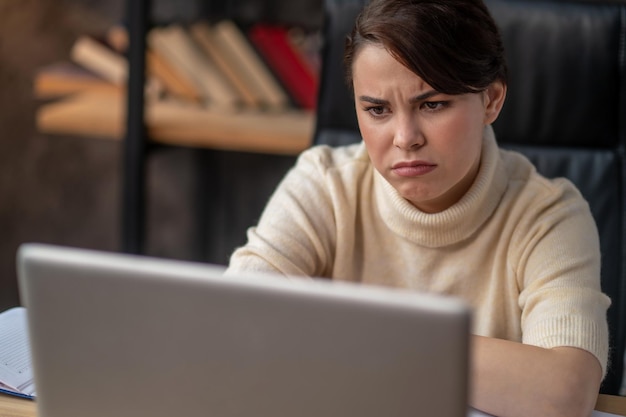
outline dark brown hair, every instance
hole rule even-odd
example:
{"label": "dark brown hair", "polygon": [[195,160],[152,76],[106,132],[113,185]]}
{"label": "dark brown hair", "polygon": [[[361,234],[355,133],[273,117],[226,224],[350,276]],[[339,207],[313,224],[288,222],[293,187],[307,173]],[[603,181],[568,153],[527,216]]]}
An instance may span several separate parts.
{"label": "dark brown hair", "polygon": [[352,88],[352,66],[357,53],[364,45],[371,44],[381,45],[389,51],[392,56],[436,90],[446,94],[459,94],[482,91],[497,79],[506,83],[507,70],[502,42],[498,28],[482,0],[371,0],[357,18],[354,28],[346,40],[344,63],[348,85]]}

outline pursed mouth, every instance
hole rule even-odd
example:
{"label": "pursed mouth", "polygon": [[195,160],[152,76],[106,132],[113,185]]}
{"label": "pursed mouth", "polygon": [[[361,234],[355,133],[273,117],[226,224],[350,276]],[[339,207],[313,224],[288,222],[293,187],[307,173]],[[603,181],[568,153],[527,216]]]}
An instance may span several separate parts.
{"label": "pursed mouth", "polygon": [[424,161],[409,161],[407,162],[400,162],[393,165],[392,168],[393,169],[412,167],[425,166],[436,166],[436,164],[431,163]]}
{"label": "pursed mouth", "polygon": [[396,174],[403,177],[412,177],[419,176],[427,174],[431,172],[437,168],[437,164],[430,163],[423,161],[412,161],[408,162],[402,162],[392,165],[392,171]]}

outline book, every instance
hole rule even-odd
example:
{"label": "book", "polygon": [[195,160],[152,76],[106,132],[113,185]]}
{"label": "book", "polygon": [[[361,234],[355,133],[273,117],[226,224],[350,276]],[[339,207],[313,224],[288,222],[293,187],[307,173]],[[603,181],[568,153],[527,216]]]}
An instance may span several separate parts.
{"label": "book", "polygon": [[[70,53],[70,57],[72,61],[89,70],[107,80],[115,85],[125,88],[128,80],[128,61],[126,57],[111,47],[103,41],[88,35],[82,35],[77,38],[72,47]],[[147,77],[146,82],[146,94],[151,97],[156,97],[160,95],[163,88],[160,82],[152,77]]]}
{"label": "book", "polygon": [[196,87],[200,95],[206,99],[209,104],[227,109],[236,109],[242,101],[236,91],[225,77],[219,71],[215,65],[193,40],[187,30],[181,26],[176,24],[170,26],[153,28],[148,35],[148,46],[157,51],[167,60],[169,64],[187,77]]}
{"label": "book", "polygon": [[250,84],[240,70],[240,66],[232,59],[232,55],[228,54],[228,51],[220,43],[214,35],[213,30],[207,22],[203,21],[199,21],[191,25],[189,29],[192,37],[205,52],[213,61],[219,69],[228,79],[234,87],[239,93],[245,105],[252,107],[259,107],[262,103],[261,97],[257,95],[254,89],[250,88]]}
{"label": "book", "polygon": [[273,69],[299,107],[312,110],[316,108],[318,84],[317,75],[312,71],[311,67],[303,58],[300,52],[295,49],[293,43],[289,38],[288,27],[261,23],[252,26],[249,32],[249,36],[253,43],[264,57],[269,66]]}
{"label": "book", "polygon": [[23,307],[16,307],[0,313],[0,392],[31,399],[36,397],[31,361],[30,347],[28,335],[26,309]]}
{"label": "book", "polygon": [[71,60],[82,66],[99,75],[103,78],[116,85],[122,86],[126,85],[128,76],[128,63],[125,57],[98,40],[88,35],[83,35],[78,37],[71,49],[70,54]]}
{"label": "book", "polygon": [[34,94],[36,98],[45,99],[55,98],[71,94],[88,91],[97,92],[103,94],[109,94],[120,95],[124,92],[123,88],[108,81],[83,67],[67,61],[61,61],[45,66],[37,70],[34,77],[33,86]]}
{"label": "book", "polygon": [[197,92],[192,84],[186,78],[181,76],[167,61],[163,56],[153,51],[147,50],[147,56],[146,56],[148,72],[161,81],[167,91],[173,96],[199,103],[202,99],[201,95]]}
{"label": "book", "polygon": [[[161,82],[166,93],[179,98],[196,102],[200,102],[201,98],[190,81],[178,72],[167,61],[164,57],[152,49],[148,47],[146,49],[146,65],[148,74]],[[128,48],[128,34],[126,28],[119,25],[115,25],[108,30],[106,34],[106,38],[109,44],[117,51],[125,55]]]}
{"label": "book", "polygon": [[276,109],[281,110],[289,107],[290,103],[288,95],[258,54],[244,32],[231,20],[226,19],[220,21],[213,25],[213,33],[217,44],[221,46],[223,50],[227,51],[229,58],[232,63],[232,67],[241,72],[242,76],[248,86],[268,109]]}

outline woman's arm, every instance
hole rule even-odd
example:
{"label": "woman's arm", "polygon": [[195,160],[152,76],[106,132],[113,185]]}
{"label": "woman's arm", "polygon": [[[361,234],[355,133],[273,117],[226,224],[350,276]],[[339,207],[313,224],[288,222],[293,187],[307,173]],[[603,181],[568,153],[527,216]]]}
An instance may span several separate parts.
{"label": "woman's arm", "polygon": [[478,336],[473,336],[472,343],[470,383],[471,388],[470,401],[471,406],[488,413],[501,417],[526,417],[530,416],[553,417],[589,417],[596,401],[602,377],[602,368],[595,356],[581,349],[570,347],[560,347],[549,349],[508,341]]}
{"label": "woman's arm", "polygon": [[265,207],[257,225],[247,231],[247,243],[232,254],[227,273],[242,272],[257,272],[299,276],[322,276],[331,263],[334,253],[336,217],[334,213],[333,200],[328,190],[337,184],[329,184],[326,173],[330,151],[326,148],[312,148],[300,156],[295,167],[290,170],[280,183]]}
{"label": "woman's arm", "polygon": [[552,417],[589,417],[594,407],[605,370],[608,347],[608,330],[605,313],[611,301],[601,292],[600,277],[600,249],[597,229],[588,205],[570,183],[565,180],[557,180],[550,183],[538,181],[535,191],[540,198],[529,200],[512,240],[507,262],[518,278],[521,340],[511,341],[475,336],[472,343],[471,404],[476,408],[501,417],[531,416]]}

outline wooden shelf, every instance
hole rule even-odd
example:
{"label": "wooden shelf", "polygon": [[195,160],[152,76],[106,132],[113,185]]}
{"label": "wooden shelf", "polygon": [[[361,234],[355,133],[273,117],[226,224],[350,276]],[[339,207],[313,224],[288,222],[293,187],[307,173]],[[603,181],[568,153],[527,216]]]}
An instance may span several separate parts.
{"label": "wooden shelf", "polygon": [[[267,111],[267,112],[248,110],[230,111],[171,101],[146,100],[145,113],[147,132],[152,141],[172,145],[277,154],[294,155],[299,153],[310,146],[313,133],[315,118],[313,112],[301,110]],[[37,112],[36,119],[37,127],[41,133],[93,136],[115,139],[123,138],[125,130],[125,100],[123,96],[95,94],[81,94],[56,102],[42,105]]]}

